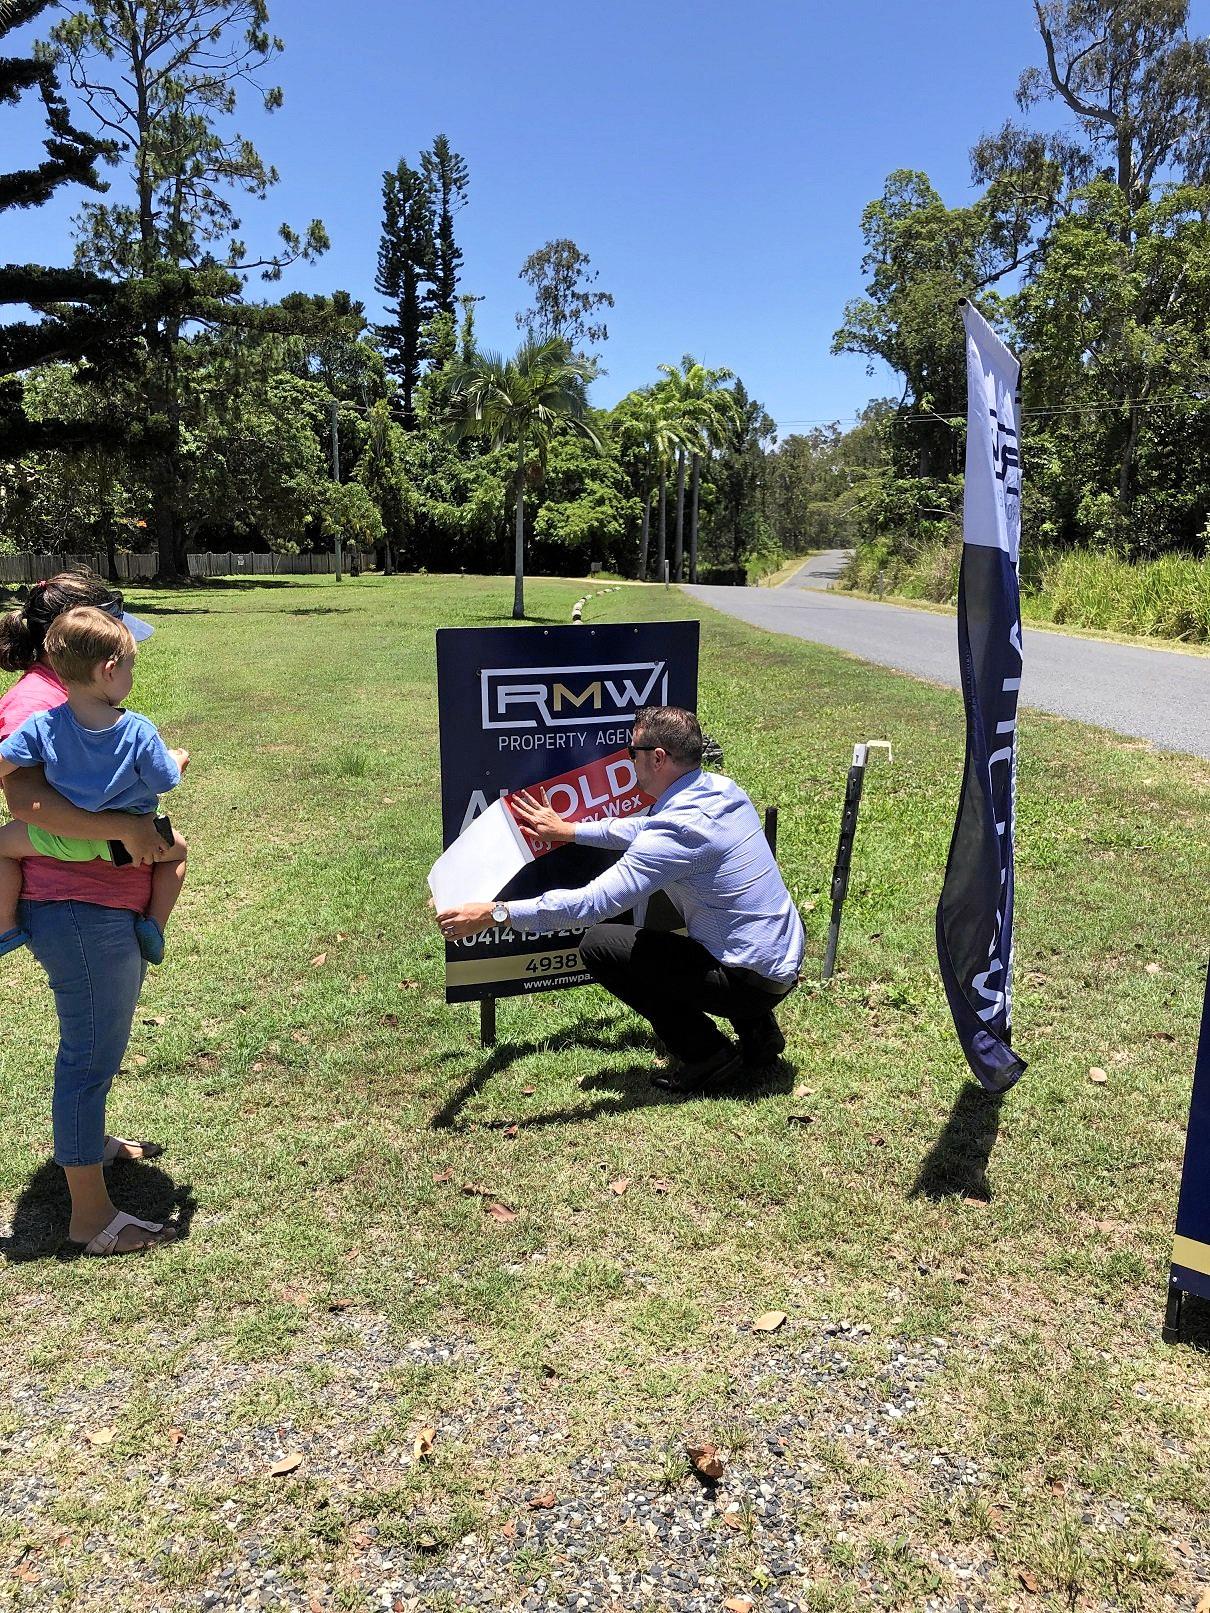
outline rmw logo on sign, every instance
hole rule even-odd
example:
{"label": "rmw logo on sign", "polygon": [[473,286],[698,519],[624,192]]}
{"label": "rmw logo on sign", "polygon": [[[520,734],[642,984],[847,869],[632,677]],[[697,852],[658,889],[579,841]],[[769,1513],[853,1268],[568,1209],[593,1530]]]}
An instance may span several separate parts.
{"label": "rmw logo on sign", "polygon": [[484,669],[481,674],[483,729],[534,729],[538,727],[582,726],[586,721],[631,722],[641,706],[667,703],[668,674],[664,660],[604,665],[519,669]]}

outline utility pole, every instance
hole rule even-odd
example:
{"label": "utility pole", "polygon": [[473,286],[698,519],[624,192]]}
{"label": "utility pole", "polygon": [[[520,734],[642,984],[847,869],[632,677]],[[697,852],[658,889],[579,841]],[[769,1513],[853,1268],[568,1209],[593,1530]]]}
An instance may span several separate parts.
{"label": "utility pole", "polygon": [[[330,416],[330,440],[331,476],[334,483],[340,484],[340,475],[338,431],[337,425],[338,403],[334,397],[329,400]],[[334,531],[334,547],[335,579],[338,583],[342,579],[341,562],[341,553],[342,541],[338,526]]]}

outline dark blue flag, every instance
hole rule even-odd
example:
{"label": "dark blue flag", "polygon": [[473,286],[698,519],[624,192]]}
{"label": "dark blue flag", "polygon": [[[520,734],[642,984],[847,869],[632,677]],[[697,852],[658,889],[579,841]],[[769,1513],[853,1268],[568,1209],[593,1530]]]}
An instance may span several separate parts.
{"label": "dark blue flag", "polygon": [[1210,974],[1209,970],[1195,1071],[1172,1259],[1171,1284],[1177,1288],[1210,1300]]}
{"label": "dark blue flag", "polygon": [[1012,950],[1017,706],[1022,667],[1018,573],[1021,473],[1018,430],[1020,364],[973,306],[963,301],[968,381],[968,425],[965,472],[964,537],[958,597],[958,648],[967,727],[965,763],[960,800],[935,922],[940,972],[964,1055],[983,1088],[994,1093],[1008,1089],[1027,1066],[1011,1047]]}

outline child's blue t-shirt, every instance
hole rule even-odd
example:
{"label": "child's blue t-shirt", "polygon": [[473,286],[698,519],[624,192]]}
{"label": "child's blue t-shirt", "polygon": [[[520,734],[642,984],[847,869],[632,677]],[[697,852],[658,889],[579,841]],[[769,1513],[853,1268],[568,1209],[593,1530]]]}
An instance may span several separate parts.
{"label": "child's blue t-shirt", "polygon": [[102,730],[86,729],[65,702],[52,709],[29,717],[0,747],[0,756],[19,766],[44,765],[47,782],[74,805],[89,812],[116,811],[144,814],[155,811],[160,794],[178,786],[182,774],[152,721],[137,713],[123,712],[112,726]]}

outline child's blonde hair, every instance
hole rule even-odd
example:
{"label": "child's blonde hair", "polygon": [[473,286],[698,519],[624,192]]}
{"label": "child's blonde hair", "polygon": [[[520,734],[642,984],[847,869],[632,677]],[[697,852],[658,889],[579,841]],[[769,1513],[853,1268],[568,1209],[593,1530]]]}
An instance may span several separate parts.
{"label": "child's blonde hair", "polygon": [[136,652],[136,643],[128,627],[122,622],[101,609],[89,605],[68,609],[55,618],[46,631],[44,649],[47,659],[64,683],[90,683],[98,663],[118,660]]}

